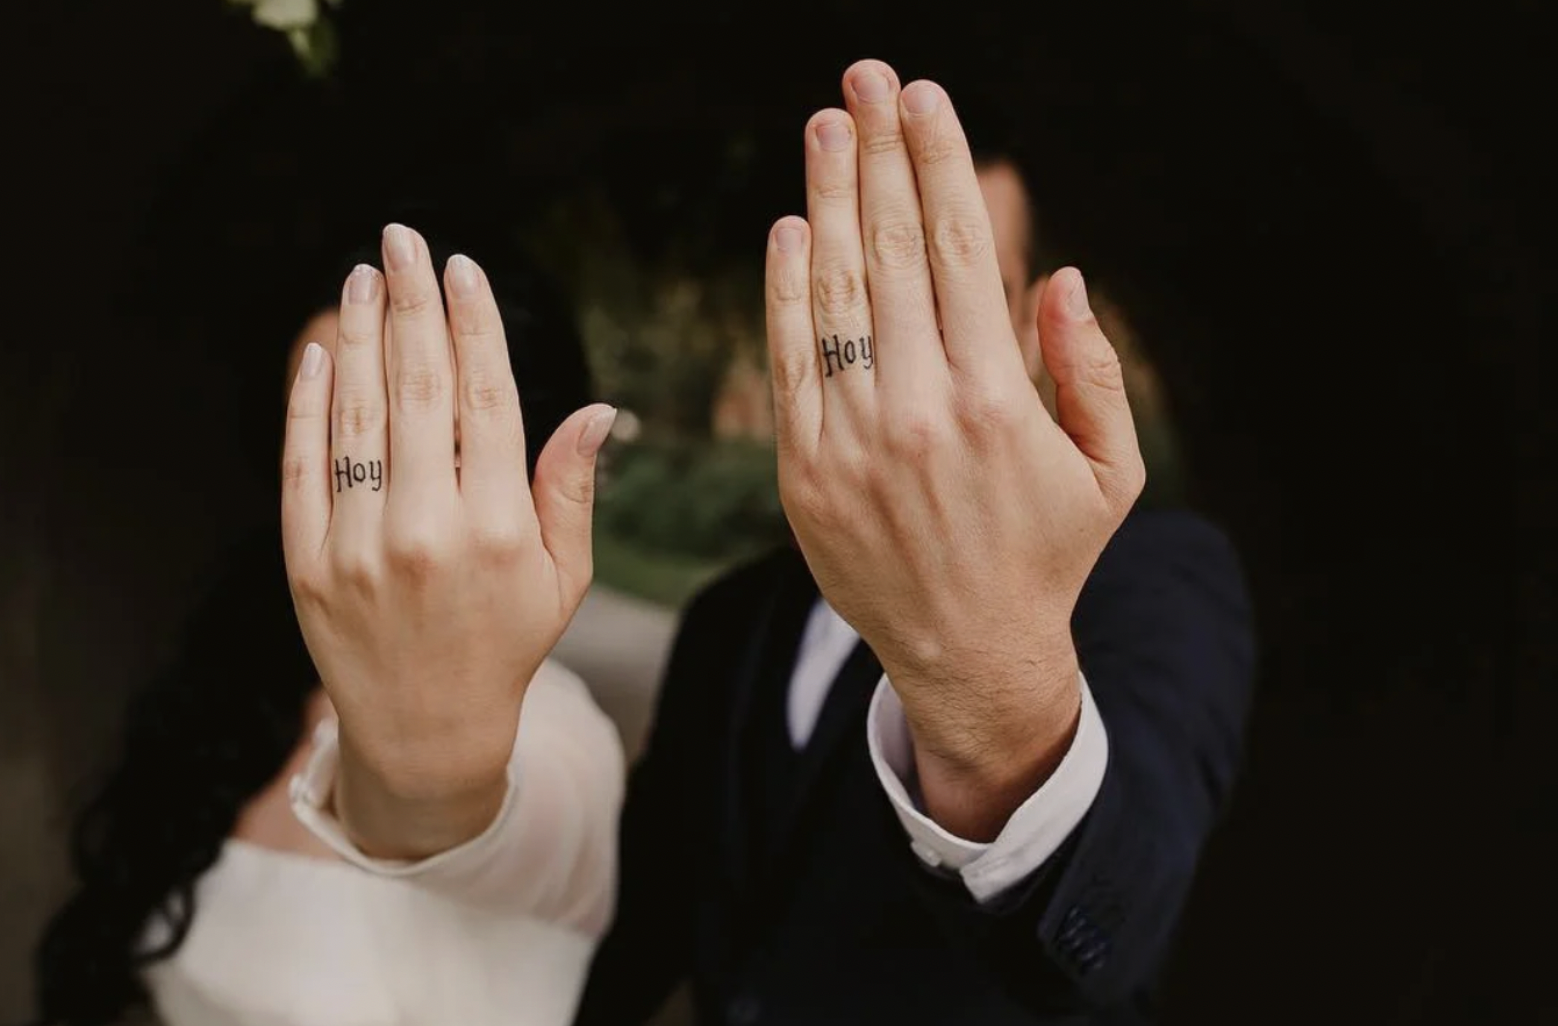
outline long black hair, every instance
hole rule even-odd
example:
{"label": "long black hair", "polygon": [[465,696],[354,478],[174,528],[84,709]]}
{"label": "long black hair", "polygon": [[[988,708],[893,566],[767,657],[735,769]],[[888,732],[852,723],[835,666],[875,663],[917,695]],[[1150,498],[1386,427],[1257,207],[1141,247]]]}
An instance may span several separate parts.
{"label": "long black hair", "polygon": [[[278,481],[289,347],[307,319],[336,305],[346,273],[355,262],[378,263],[378,230],[388,220],[400,220],[425,232],[439,269],[456,246],[484,266],[498,296],[523,407],[530,463],[562,420],[591,399],[591,381],[571,304],[504,233],[514,224],[513,197],[461,194],[426,168],[401,169],[393,180],[357,166],[332,176],[329,168],[340,163],[339,106],[322,86],[280,77],[261,83],[224,113],[166,189],[164,202],[148,220],[130,315],[165,345],[180,346],[207,361],[222,393],[242,466],[269,485]],[[38,1021],[47,1026],[105,1026],[146,1001],[140,970],[178,949],[195,915],[195,884],[216,861],[244,806],[277,775],[297,745],[317,677],[297,627],[280,550],[279,526],[272,515],[228,552],[168,666],[131,701],[113,766],[74,823],[70,845],[76,888],[46,926],[34,956]],[[143,947],[150,923],[164,924],[157,947]]]}

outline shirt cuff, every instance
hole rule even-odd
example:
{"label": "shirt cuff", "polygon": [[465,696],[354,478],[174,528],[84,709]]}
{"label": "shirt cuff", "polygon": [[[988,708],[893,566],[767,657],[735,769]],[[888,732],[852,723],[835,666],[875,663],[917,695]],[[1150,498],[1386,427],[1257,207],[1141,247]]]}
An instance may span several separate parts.
{"label": "shirt cuff", "polygon": [[392,860],[368,856],[352,842],[331,807],[339,756],[338,724],[334,719],[322,721],[315,729],[311,756],[305,768],[290,780],[289,793],[294,814],[303,825],[347,862],[373,874],[386,877],[411,878],[441,870],[458,873],[466,866],[484,862],[501,840],[504,827],[515,805],[517,777],[512,760],[508,770],[508,787],[500,809],[493,821],[482,833],[455,847],[419,860]]}
{"label": "shirt cuff", "polygon": [[1080,680],[1081,706],[1079,725],[1067,753],[1053,774],[1015,811],[993,843],[973,842],[952,834],[927,816],[908,792],[916,777],[912,736],[900,700],[884,674],[872,699],[867,726],[869,752],[881,783],[908,837],[913,851],[928,867],[957,872],[973,897],[983,905],[993,901],[1037,871],[1056,852],[1084,818],[1100,789],[1108,760],[1108,735],[1084,677]]}

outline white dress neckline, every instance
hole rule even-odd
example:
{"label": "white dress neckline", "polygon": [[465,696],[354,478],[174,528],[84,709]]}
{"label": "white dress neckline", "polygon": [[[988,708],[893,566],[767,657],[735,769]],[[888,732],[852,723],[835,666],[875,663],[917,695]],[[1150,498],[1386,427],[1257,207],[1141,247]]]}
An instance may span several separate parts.
{"label": "white dress neckline", "polygon": [[[145,969],[144,978],[160,1020],[172,1026],[570,1026],[597,939],[593,932],[547,906],[464,900],[453,882],[374,874],[344,860],[274,849],[241,838],[227,838],[216,863],[196,883],[193,921],[184,942],[170,957]],[[621,749],[617,734],[574,676],[555,666],[537,677],[526,703],[514,761],[534,790],[566,788],[560,797],[607,829],[555,841],[565,851],[570,843],[615,848],[615,821],[620,801]],[[511,839],[495,838],[491,868],[541,885],[542,893],[556,895],[574,856],[551,865],[501,861],[504,851],[552,824],[524,820],[540,793],[518,804]],[[146,938],[154,944],[166,928],[153,922]],[[558,765],[579,767],[579,772],[546,773]],[[609,901],[610,877],[593,886],[605,888],[603,900]]]}

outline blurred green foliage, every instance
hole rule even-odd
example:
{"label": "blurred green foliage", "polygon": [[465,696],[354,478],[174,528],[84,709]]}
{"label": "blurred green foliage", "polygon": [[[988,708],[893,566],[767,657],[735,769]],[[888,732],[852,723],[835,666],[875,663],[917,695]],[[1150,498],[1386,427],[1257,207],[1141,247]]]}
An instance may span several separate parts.
{"label": "blurred green foliage", "polygon": [[598,530],[643,549],[679,557],[723,562],[751,554],[786,540],[787,528],[778,496],[775,455],[771,447],[744,441],[709,442],[683,441],[648,441],[616,450],[597,502]]}

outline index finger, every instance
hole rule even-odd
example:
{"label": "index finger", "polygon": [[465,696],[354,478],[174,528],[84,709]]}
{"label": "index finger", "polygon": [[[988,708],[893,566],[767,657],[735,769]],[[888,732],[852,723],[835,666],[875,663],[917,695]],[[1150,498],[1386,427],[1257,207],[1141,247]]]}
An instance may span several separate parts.
{"label": "index finger", "polygon": [[915,168],[929,257],[948,360],[956,369],[1001,376],[1023,373],[1019,349],[1013,333],[989,218],[965,134],[948,97],[940,87],[928,81],[917,81],[904,88],[900,96],[905,134]]}
{"label": "index finger", "polygon": [[511,518],[526,508],[526,445],[519,398],[501,315],[487,276],[475,261],[458,253],[449,259],[445,271],[450,324],[456,353],[459,414],[460,486],[463,495],[486,513],[498,519]]}

